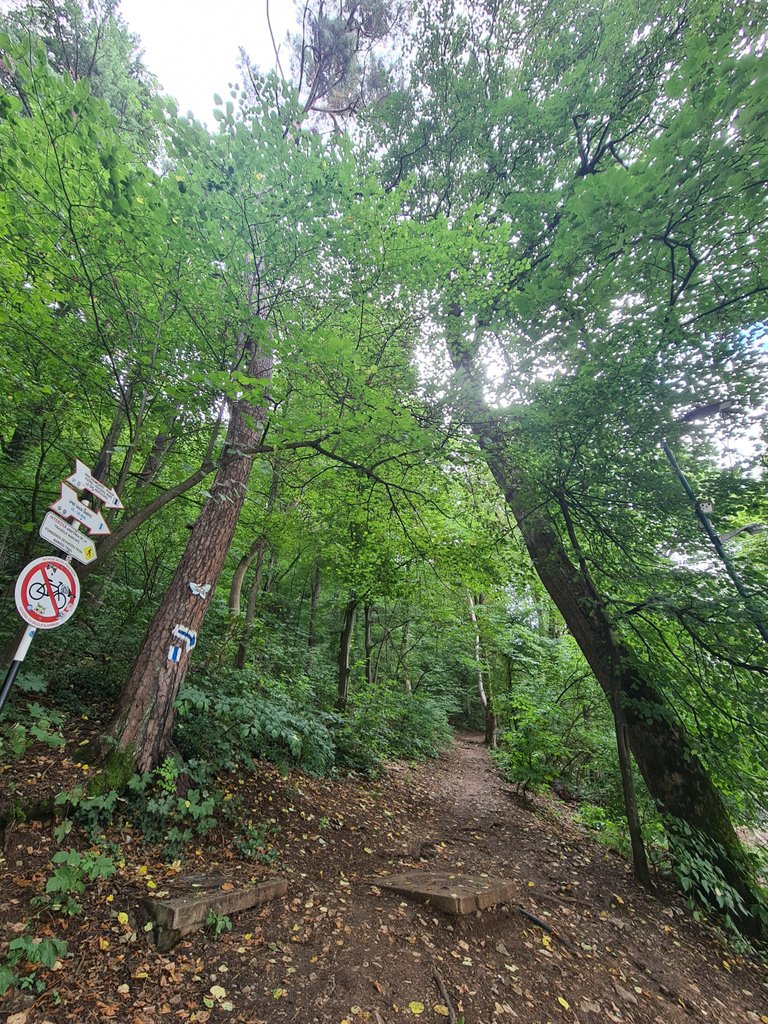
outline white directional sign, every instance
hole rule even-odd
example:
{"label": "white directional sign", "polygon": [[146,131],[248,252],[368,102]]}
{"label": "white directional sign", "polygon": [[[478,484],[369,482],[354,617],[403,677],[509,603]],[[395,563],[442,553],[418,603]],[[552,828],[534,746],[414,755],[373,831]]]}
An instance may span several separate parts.
{"label": "white directional sign", "polygon": [[39,535],[60,550],[73,557],[85,565],[97,558],[95,543],[88,536],[55,515],[48,511],[39,530]]}
{"label": "white directional sign", "polygon": [[100,512],[93,510],[78,500],[77,493],[67,483],[61,482],[61,497],[50,506],[51,510],[66,519],[72,518],[84,525],[90,534],[106,536],[111,532]]}
{"label": "white directional sign", "polygon": [[90,468],[76,458],[75,472],[67,478],[67,483],[71,484],[78,491],[87,490],[110,509],[120,509],[124,508],[115,490],[107,486],[92,475]]}

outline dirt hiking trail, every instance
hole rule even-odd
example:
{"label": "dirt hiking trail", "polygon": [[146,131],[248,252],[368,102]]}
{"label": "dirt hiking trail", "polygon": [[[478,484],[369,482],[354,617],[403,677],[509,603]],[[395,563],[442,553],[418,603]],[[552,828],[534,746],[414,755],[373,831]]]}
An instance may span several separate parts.
{"label": "dirt hiking trail", "polygon": [[[267,868],[239,858],[228,833],[219,834],[179,864],[167,864],[129,830],[106,835],[121,846],[125,864],[116,876],[98,881],[83,897],[83,915],[68,919],[43,914],[39,925],[69,942],[69,953],[38,1000],[5,1005],[11,1024],[116,1021],[132,1024],[174,1024],[178,1021],[251,1024],[342,1024],[453,1021],[457,1024],[546,1024],[550,1022],[657,1024],[710,1021],[714,1024],[768,1022],[768,991],[764,966],[727,948],[711,928],[694,924],[674,894],[650,895],[635,885],[626,862],[594,841],[560,801],[521,802],[496,773],[479,736],[463,735],[441,759],[416,766],[390,765],[380,779],[313,780],[295,773],[287,778],[262,763],[252,773],[219,777],[225,800],[237,796],[254,820],[274,823],[279,860]],[[201,931],[162,955],[148,942],[140,909],[142,896],[161,892],[180,873],[213,872],[230,879],[223,888],[278,874],[288,880],[288,896],[233,917],[231,930],[217,939]],[[380,888],[378,878],[412,869],[508,877],[515,885],[511,902],[465,916],[446,916]],[[7,835],[0,877],[0,911],[7,941],[29,915],[28,899],[43,888],[55,850],[52,821],[19,824]],[[73,785],[77,762],[64,760],[51,775],[60,789]],[[13,781],[18,790],[41,796],[28,762]],[[74,830],[65,845],[88,848]],[[64,750],[76,758],[76,738]]]}

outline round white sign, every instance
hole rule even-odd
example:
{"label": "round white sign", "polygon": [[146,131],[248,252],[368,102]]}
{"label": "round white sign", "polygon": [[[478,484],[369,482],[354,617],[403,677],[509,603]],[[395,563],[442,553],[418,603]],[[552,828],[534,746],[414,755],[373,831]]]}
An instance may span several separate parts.
{"label": "round white sign", "polygon": [[16,607],[23,620],[39,629],[50,629],[58,627],[68,620],[77,608],[80,595],[80,585],[78,577],[70,564],[56,557],[36,558],[23,569],[17,580],[15,592]]}

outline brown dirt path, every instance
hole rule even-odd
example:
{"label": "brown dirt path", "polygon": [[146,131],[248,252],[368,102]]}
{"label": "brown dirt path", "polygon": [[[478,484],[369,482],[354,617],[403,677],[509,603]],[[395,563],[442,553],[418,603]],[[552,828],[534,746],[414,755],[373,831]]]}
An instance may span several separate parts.
{"label": "brown dirt path", "polygon": [[[254,775],[222,778],[222,788],[239,794],[258,820],[273,819],[279,828],[280,863],[268,870],[236,858],[228,834],[188,857],[184,870],[223,872],[236,881],[277,871],[289,880],[288,898],[236,917],[232,931],[216,941],[200,933],[163,956],[146,943],[136,908],[150,881],[157,892],[179,869],[159,863],[127,833],[119,836],[127,862],[119,875],[99,883],[85,899],[82,918],[46,922],[52,933],[69,939],[71,957],[63,961],[54,981],[62,1000],[57,1006],[48,990],[17,1024],[81,1024],[109,1019],[130,1024],[170,1024],[177,1021],[254,1024],[343,1024],[445,1021],[446,1003],[435,980],[441,978],[458,1023],[467,1024],[546,1024],[552,1022],[655,1024],[768,1022],[768,998],[763,967],[724,948],[712,930],[693,924],[674,896],[654,897],[636,887],[625,862],[593,841],[557,802],[523,807],[496,774],[478,736],[462,736],[441,759],[414,767],[391,765],[381,780],[318,781],[295,774],[286,780],[266,765],[257,765]],[[409,903],[375,885],[377,877],[413,868],[506,876],[515,882],[514,902],[466,917],[450,918]],[[10,938],[27,912],[24,901],[44,882],[47,861],[55,850],[50,825],[33,823],[15,828],[0,866],[0,912]],[[545,931],[518,910],[523,908],[555,931]],[[212,985],[226,992],[211,1000]]]}

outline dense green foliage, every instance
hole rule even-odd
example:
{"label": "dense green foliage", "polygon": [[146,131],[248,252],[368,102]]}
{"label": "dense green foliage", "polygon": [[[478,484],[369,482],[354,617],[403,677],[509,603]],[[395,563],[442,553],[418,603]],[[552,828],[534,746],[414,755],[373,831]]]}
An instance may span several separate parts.
{"label": "dense green foliage", "polygon": [[[768,534],[738,529],[767,521],[760,375],[765,371],[768,120],[764,11],[715,2],[574,5],[560,0],[512,10],[492,2],[419,1],[409,33],[399,5],[363,4],[360,23],[313,19],[301,82],[255,72],[219,104],[212,134],[159,95],[112,3],[90,12],[68,0],[5,16],[0,24],[0,346],[5,399],[0,407],[0,570],[7,587],[41,545],[38,525],[77,456],[120,493],[123,503],[87,577],[77,625],[37,638],[29,661],[48,681],[53,711],[15,695],[3,722],[3,747],[17,756],[31,737],[50,742],[64,712],[112,714],[137,655],[190,540],[189,527],[216,498],[211,475],[238,458],[255,457],[233,539],[211,589],[198,644],[175,678],[174,759],[165,738],[144,758],[156,771],[132,782],[130,814],[173,854],[214,826],[215,771],[261,759],[314,774],[374,773],[385,759],[433,757],[450,742],[451,724],[498,731],[497,764],[525,792],[551,788],[582,802],[582,820],[625,842],[612,709],[590,671],[610,646],[613,672],[641,677],[656,702],[622,691],[620,705],[633,722],[666,723],[711,780],[733,822],[762,822],[768,802],[765,624],[768,620]],[[753,913],[716,864],[734,852],[669,817],[642,764],[634,776],[646,840],[669,848],[680,883],[736,919]],[[660,441],[672,443],[698,497],[707,500],[749,599],[738,596],[663,455]],[[263,417],[263,435],[253,452],[224,446],[226,427],[245,401]],[[93,831],[117,809],[114,794],[93,791],[64,798],[81,825]],[[549,574],[559,552],[582,589],[554,594]],[[11,658],[19,622],[10,599],[0,609],[0,633]],[[245,339],[270,355],[271,380],[248,373]],[[258,857],[269,853],[262,824],[244,821],[241,842]],[[397,77],[376,48],[397,29],[401,51]],[[600,652],[585,639],[590,613],[606,626]]]}

